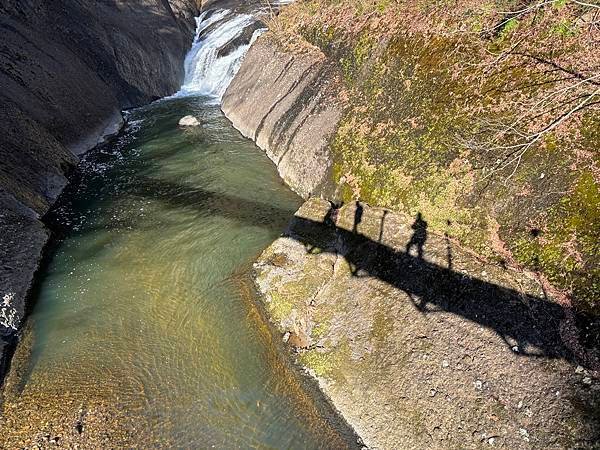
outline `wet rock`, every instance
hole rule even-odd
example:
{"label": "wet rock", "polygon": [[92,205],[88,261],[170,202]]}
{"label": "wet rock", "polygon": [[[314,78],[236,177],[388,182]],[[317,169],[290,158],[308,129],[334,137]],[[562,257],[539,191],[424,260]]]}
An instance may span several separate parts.
{"label": "wet rock", "polygon": [[190,115],[186,116],[185,116],[179,120],[179,126],[188,127],[197,126],[201,125],[201,123],[196,117]]}
{"label": "wet rock", "polygon": [[217,54],[219,58],[227,56],[241,46],[249,44],[253,36],[255,31],[263,29],[263,31],[266,27],[264,23],[260,21],[256,21],[247,27],[239,34],[226,44],[218,50]]}

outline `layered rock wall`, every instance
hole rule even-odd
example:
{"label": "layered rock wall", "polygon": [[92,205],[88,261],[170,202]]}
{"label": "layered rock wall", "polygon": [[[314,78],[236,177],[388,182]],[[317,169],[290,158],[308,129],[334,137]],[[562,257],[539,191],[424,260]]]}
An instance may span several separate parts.
{"label": "layered rock wall", "polygon": [[230,85],[223,99],[222,110],[243,135],[254,140],[275,163],[281,176],[288,185],[303,197],[320,193],[333,193],[331,170],[333,161],[330,153],[329,142],[335,131],[342,114],[342,104],[338,97],[338,76],[321,52],[313,48],[307,48],[296,54],[282,54],[274,42],[268,36],[259,38],[249,51],[240,70]]}

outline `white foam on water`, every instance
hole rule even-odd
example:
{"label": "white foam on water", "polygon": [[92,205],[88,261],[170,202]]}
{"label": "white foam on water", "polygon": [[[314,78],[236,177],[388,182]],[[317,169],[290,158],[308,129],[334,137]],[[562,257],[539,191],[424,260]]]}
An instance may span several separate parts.
{"label": "white foam on water", "polygon": [[[175,96],[203,95],[211,98],[211,102],[219,104],[229,84],[239,69],[243,58],[250,46],[266,29],[259,29],[255,31],[249,44],[240,46],[225,56],[218,57],[219,50],[226,44],[240,35],[245,28],[255,23],[257,19],[253,16],[248,14],[233,14],[228,10],[220,10],[215,12],[206,19],[206,12],[196,18],[197,26],[196,36],[191,49],[188,53],[185,60],[185,78],[182,88]],[[232,16],[215,28],[207,33],[202,33],[211,25],[228,17]]]}

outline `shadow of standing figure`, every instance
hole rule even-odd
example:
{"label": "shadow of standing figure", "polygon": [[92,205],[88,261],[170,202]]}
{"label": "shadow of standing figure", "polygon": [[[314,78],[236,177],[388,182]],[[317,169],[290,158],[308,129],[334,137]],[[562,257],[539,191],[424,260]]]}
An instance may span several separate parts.
{"label": "shadow of standing figure", "polygon": [[354,216],[353,231],[354,234],[358,234],[358,225],[360,224],[362,220],[363,211],[363,207],[358,200],[355,204],[356,207]]}
{"label": "shadow of standing figure", "polygon": [[406,246],[406,253],[409,254],[412,247],[415,247],[417,250],[418,258],[421,259],[423,258],[423,248],[427,238],[427,230],[426,232],[428,226],[427,222],[423,220],[421,212],[419,212],[416,217],[415,221],[411,227],[414,231],[412,236]]}
{"label": "shadow of standing figure", "polygon": [[388,211],[384,209],[383,214],[381,220],[379,233],[378,242],[381,243],[383,239],[384,227],[385,220],[388,213]]}
{"label": "shadow of standing figure", "polygon": [[339,209],[343,206],[343,202],[338,203],[330,202],[330,206],[324,218],[323,223],[328,226],[335,227],[337,221]]}
{"label": "shadow of standing figure", "polygon": [[452,224],[450,220],[446,220],[447,225],[447,229],[445,233],[444,232],[444,237],[446,245],[446,252],[448,267],[451,270],[453,267],[453,259],[451,243],[450,239],[449,230]]}

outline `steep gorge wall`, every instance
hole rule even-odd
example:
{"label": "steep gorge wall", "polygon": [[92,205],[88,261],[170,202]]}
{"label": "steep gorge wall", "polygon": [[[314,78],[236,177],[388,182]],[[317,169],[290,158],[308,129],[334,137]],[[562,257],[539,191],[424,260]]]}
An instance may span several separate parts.
{"label": "steep gorge wall", "polygon": [[[249,54],[226,95],[223,110],[240,130],[267,150],[290,186],[305,197],[310,193],[348,201],[356,199],[412,215],[422,212],[432,231],[446,233],[490,260],[532,269],[569,295],[579,309],[595,316],[599,311],[600,199],[597,143],[599,138],[597,75],[600,63],[589,44],[599,37],[596,29],[588,26],[594,11],[582,5],[560,2],[510,21],[493,12],[507,9],[492,1],[483,6],[470,0],[448,9],[413,0],[402,7],[392,2],[372,5],[311,0],[290,5],[273,23],[271,32],[263,36]],[[309,70],[303,87],[292,84],[314,60],[321,61]],[[337,111],[324,119],[318,118],[319,109]],[[499,24],[494,33],[477,31]],[[321,96],[319,108],[308,106]],[[327,96],[322,96],[322,85],[327,85]],[[308,141],[297,138],[304,133]]]}
{"label": "steep gorge wall", "polygon": [[[490,68],[476,45],[513,48],[512,36],[502,32],[481,44],[477,33],[466,33],[465,41],[444,35],[449,23],[440,22],[441,34],[413,30],[399,19],[397,2],[366,3],[306,0],[290,6],[253,45],[225,95],[222,109],[238,129],[267,152],[290,187],[307,199],[284,234],[261,255],[254,267],[255,280],[268,314],[300,362],[319,381],[321,388],[370,448],[596,448],[598,440],[599,383],[598,282],[600,203],[597,160],[598,111],[595,105],[583,109],[573,122],[527,147],[519,164],[503,172],[492,158],[505,158],[465,139],[472,134],[497,138],[485,125],[513,118],[515,104],[530,104],[565,87],[547,77],[545,64],[529,66],[525,63]],[[542,47],[555,55],[560,45],[576,53],[577,46],[550,35]],[[516,137],[501,136],[499,146],[514,145]],[[594,59],[582,73],[584,78],[599,67]],[[318,196],[346,204],[337,210]],[[424,16],[415,26],[426,29],[432,19]],[[420,239],[422,256],[412,254]]]}
{"label": "steep gorge wall", "polygon": [[[78,161],[78,155],[91,148],[106,136],[117,132],[122,122],[120,110],[141,105],[177,91],[183,79],[183,61],[193,39],[199,3],[195,0],[106,0],[90,2],[81,0],[64,2],[1,0],[0,5],[0,28],[2,32],[0,47],[0,122],[2,126],[0,137],[0,334],[7,338],[17,330],[24,313],[24,301],[39,263],[43,247],[49,235],[40,219],[48,210],[67,183],[66,175]],[[4,345],[3,340],[0,344],[0,358]],[[4,363],[0,359],[0,373]]]}
{"label": "steep gorge wall", "polygon": [[316,49],[309,49],[301,53],[282,53],[274,41],[267,36],[259,38],[249,51],[242,66],[230,85],[223,99],[222,110],[243,135],[254,140],[276,165],[281,176],[288,185],[305,198],[313,194],[334,193],[332,170],[333,158],[330,149],[330,141],[342,116],[342,107],[337,97],[339,84],[338,75],[321,52]]}

